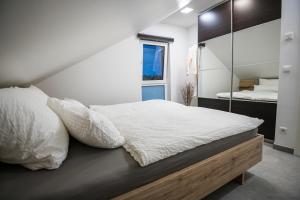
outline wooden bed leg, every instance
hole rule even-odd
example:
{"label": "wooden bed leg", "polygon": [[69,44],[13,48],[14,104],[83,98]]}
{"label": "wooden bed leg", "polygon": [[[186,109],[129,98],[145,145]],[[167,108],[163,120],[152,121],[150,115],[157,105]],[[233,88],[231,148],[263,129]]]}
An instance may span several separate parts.
{"label": "wooden bed leg", "polygon": [[233,180],[241,185],[243,185],[245,182],[245,172],[244,172],[238,176]]}

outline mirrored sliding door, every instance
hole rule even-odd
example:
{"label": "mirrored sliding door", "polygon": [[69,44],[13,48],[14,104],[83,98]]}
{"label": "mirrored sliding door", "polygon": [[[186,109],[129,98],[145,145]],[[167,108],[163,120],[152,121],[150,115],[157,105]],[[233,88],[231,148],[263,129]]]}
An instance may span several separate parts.
{"label": "mirrored sliding door", "polygon": [[199,67],[198,82],[198,105],[204,107],[227,111],[245,115],[252,117],[263,119],[264,123],[259,128],[259,133],[264,135],[266,140],[274,141],[278,90],[278,84],[280,44],[281,6],[281,0],[231,0],[225,1],[204,12],[200,13],[198,20]]}
{"label": "mirrored sliding door", "polygon": [[232,64],[232,34],[231,15],[232,17],[231,8],[231,1],[226,1],[200,14],[198,20],[198,33],[199,55],[198,93],[198,102],[199,106],[213,108],[228,111],[230,104],[230,99]]}

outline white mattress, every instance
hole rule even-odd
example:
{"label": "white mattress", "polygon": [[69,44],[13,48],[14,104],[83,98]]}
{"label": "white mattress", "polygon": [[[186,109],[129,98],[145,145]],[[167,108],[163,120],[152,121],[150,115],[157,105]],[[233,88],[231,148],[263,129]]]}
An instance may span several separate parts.
{"label": "white mattress", "polygon": [[256,118],[252,118],[245,116],[211,109],[194,107],[188,107],[180,104],[159,100],[153,100],[149,101],[114,105],[108,106],[90,106],[91,109],[101,113],[109,118],[113,122],[120,132],[126,139],[124,147],[134,158],[141,166],[145,166],[160,160],[207,143],[236,134],[257,128],[263,121]]}
{"label": "white mattress", "polygon": [[[244,91],[235,92],[234,91],[232,95],[234,99],[241,99],[257,101],[272,101],[276,102],[278,98],[278,94],[277,92],[267,91],[256,91],[242,90]],[[221,93],[217,93],[217,97],[220,98],[230,98],[230,92],[225,92]]]}

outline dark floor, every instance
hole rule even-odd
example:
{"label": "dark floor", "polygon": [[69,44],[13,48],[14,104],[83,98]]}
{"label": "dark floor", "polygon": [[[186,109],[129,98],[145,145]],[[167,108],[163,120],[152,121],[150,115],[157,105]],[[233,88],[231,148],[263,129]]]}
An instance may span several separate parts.
{"label": "dark floor", "polygon": [[265,144],[264,147],[263,157],[263,161],[258,164],[254,167],[249,170],[246,175],[247,179],[244,185],[240,185],[235,182],[229,183],[205,198],[205,200],[300,200],[300,158],[296,156],[279,151],[274,149],[267,144]]}

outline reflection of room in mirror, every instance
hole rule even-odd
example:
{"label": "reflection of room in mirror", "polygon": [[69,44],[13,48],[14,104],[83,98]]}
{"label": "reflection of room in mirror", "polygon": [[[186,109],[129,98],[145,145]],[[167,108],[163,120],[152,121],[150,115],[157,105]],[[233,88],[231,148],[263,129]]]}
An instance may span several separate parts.
{"label": "reflection of room in mirror", "polygon": [[[268,89],[266,86],[264,90],[260,90],[262,83],[258,80],[262,78],[274,79],[278,79],[279,65],[280,41],[280,19],[265,23],[235,32],[233,33],[234,37],[233,44],[234,48],[233,63],[235,82],[233,89],[233,99],[239,99],[263,101],[277,101],[278,84],[274,86],[275,88]],[[217,94],[217,98],[230,98],[229,90]],[[226,58],[222,58],[222,54],[218,54],[221,60],[226,60]],[[256,85],[259,87],[254,87]]]}
{"label": "reflection of room in mirror", "polygon": [[[261,78],[278,79],[280,44],[280,19],[271,21],[245,29],[233,33],[233,59],[233,98],[249,100],[272,101],[277,101],[277,94],[278,88],[275,90],[256,91],[254,85],[261,85],[258,80]],[[211,98],[230,98],[231,62],[231,34],[226,34],[203,42],[206,46],[200,48],[201,58],[200,62],[199,85],[198,97]]]}
{"label": "reflection of room in mirror", "polygon": [[198,79],[198,105],[201,107],[206,107],[250,116],[258,118],[264,119],[264,124],[259,127],[259,132],[264,135],[266,139],[273,141],[275,133],[276,112],[278,96],[280,41],[281,17],[281,1],[275,1],[267,0],[263,1],[255,0],[234,0],[232,1],[226,1],[200,14],[198,18],[198,44],[205,44],[200,47],[200,65]]}

